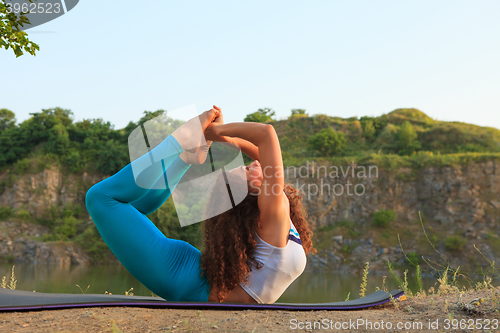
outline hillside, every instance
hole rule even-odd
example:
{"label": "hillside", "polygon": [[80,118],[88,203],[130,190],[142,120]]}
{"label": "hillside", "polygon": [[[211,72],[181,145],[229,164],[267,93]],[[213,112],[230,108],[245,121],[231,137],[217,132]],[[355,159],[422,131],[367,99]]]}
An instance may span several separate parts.
{"label": "hillside", "polygon": [[457,122],[445,122],[434,120],[417,109],[398,109],[379,117],[341,118],[324,115],[304,116],[292,116],[286,120],[269,122],[277,129],[285,159],[294,160],[315,157],[329,158],[334,156],[322,156],[308,147],[307,142],[324,128],[331,127],[336,131],[344,134],[346,142],[341,153],[335,156],[365,156],[374,153],[386,154],[407,155],[402,153],[398,135],[404,122],[409,122],[416,133],[416,146],[410,153],[425,152],[435,154],[484,153],[495,153],[500,152],[500,130]]}

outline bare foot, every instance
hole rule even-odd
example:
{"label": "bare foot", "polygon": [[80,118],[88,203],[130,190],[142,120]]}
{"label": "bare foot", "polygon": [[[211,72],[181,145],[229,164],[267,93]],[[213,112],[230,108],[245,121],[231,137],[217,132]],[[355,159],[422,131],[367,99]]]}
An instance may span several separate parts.
{"label": "bare foot", "polygon": [[217,120],[220,115],[221,117],[221,113],[220,109],[216,109],[214,108],[209,110],[202,113],[199,117],[200,121],[203,131],[207,128],[209,124]]}
{"label": "bare foot", "polygon": [[172,133],[172,135],[179,143],[182,147],[184,151],[188,151],[194,153],[201,147],[206,147],[207,143],[204,136],[204,131],[208,125],[216,119],[220,113],[220,111],[212,109],[202,113],[197,117],[191,119],[185,123]]}

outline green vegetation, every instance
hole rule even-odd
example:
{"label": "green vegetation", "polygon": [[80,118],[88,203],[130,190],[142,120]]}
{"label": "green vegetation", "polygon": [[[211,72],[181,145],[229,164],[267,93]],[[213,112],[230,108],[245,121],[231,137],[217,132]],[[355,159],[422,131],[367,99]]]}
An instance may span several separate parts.
{"label": "green vegetation", "polygon": [[[19,30],[25,24],[29,24],[29,20],[26,16],[26,13],[21,12],[18,16],[7,6],[6,2],[2,1],[0,3],[0,49],[5,47],[5,50],[12,49],[17,57],[23,55],[24,51],[32,55],[35,55],[35,51],[39,51],[39,46],[28,39],[28,36],[26,32]],[[31,4],[34,0],[29,0]]]}
{"label": "green vegetation", "polygon": [[311,149],[312,150],[317,152],[323,156],[331,156],[340,153],[343,149],[345,142],[345,137],[343,133],[339,133],[334,130],[330,127],[323,129],[311,138],[310,138],[308,143]]}
{"label": "green vegetation", "polygon": [[24,210],[20,210],[16,213],[16,217],[17,217],[22,220],[29,221],[31,219],[31,215],[28,211]]}
{"label": "green vegetation", "polygon": [[14,270],[15,266],[12,267],[11,275],[9,283],[7,283],[7,277],[3,276],[0,285],[1,288],[8,288],[12,290],[15,290],[17,283],[17,278],[16,278]]}
{"label": "green vegetation", "polygon": [[291,112],[291,116],[289,117],[307,117],[308,115],[305,109],[292,109]]}
{"label": "green vegetation", "polygon": [[[455,122],[444,122],[433,120],[418,109],[398,109],[378,117],[345,118],[333,117],[322,114],[307,116],[305,113],[299,117],[294,114],[286,120],[274,121],[270,122],[275,128],[280,139],[285,165],[299,165],[308,159],[323,160],[335,163],[345,160],[349,162],[353,160],[358,163],[383,163],[391,168],[407,167],[416,168],[427,166],[448,166],[454,163],[468,163],[489,158],[500,159],[500,130],[496,129]],[[313,146],[303,144],[309,142],[321,132],[321,136],[334,131],[339,135],[343,134],[345,139],[341,149],[317,149]]]}
{"label": "green vegetation", "polygon": [[405,121],[401,127],[398,133],[399,145],[401,155],[402,154],[408,155],[415,152],[420,147],[420,143],[416,140],[418,136],[412,125],[409,121]]}
{"label": "green vegetation", "polygon": [[389,226],[391,222],[395,221],[397,217],[396,213],[392,210],[387,210],[383,209],[379,211],[378,211],[373,214],[373,225],[377,227],[381,227],[384,228]]}
{"label": "green vegetation", "polygon": [[364,268],[363,273],[362,282],[360,286],[360,291],[359,296],[362,297],[360,298],[365,297],[367,283],[369,271],[369,262],[366,262]]}
{"label": "green vegetation", "polygon": [[2,131],[8,128],[15,126],[16,119],[15,118],[15,114],[11,111],[7,109],[3,108],[4,109],[0,109],[0,131]]}
{"label": "green vegetation", "polygon": [[276,114],[274,113],[276,112],[269,108],[262,108],[264,109],[259,109],[255,112],[247,115],[244,119],[245,122],[255,122],[264,123],[269,122],[273,120],[272,117]]}
{"label": "green vegetation", "polygon": [[466,240],[462,237],[458,235],[454,235],[447,237],[445,241],[445,246],[446,250],[453,252],[458,252],[462,251],[466,243]]}
{"label": "green vegetation", "polygon": [[13,209],[7,206],[0,206],[0,221],[8,219],[13,213]]}

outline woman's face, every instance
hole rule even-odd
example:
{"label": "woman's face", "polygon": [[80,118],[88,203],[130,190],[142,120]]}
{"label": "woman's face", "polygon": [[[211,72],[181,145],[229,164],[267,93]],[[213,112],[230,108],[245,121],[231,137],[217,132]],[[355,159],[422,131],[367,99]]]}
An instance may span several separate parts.
{"label": "woman's face", "polygon": [[246,177],[246,181],[249,186],[249,191],[252,192],[252,189],[258,189],[261,187],[263,180],[263,174],[261,166],[259,161],[255,160],[247,166],[243,166],[234,169],[229,172],[232,174],[237,174],[242,177]]}

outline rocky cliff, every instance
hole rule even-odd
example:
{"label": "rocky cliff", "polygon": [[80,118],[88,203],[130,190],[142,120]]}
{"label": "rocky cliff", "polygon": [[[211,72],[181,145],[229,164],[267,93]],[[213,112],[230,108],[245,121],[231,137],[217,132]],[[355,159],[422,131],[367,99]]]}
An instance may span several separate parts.
{"label": "rocky cliff", "polygon": [[[289,167],[286,171],[286,180],[303,191],[304,201],[318,240],[319,254],[309,258],[310,266],[316,269],[331,269],[349,271],[362,268],[364,262],[369,261],[372,268],[385,268],[385,261],[404,262],[403,251],[437,259],[438,255],[429,244],[433,244],[442,255],[459,265],[486,264],[485,260],[479,260],[483,255],[491,261],[500,262],[500,166],[496,160],[487,161],[439,168],[431,167],[416,169],[407,168],[392,170],[379,168],[374,165],[339,165],[308,163],[300,167]],[[89,174],[71,175],[62,174],[56,167],[38,173],[21,175],[7,181],[8,173],[0,174],[0,179],[5,185],[0,197],[0,205],[27,211],[34,218],[41,218],[50,207],[61,207],[71,203],[83,206],[86,190],[104,177]],[[23,262],[56,263],[63,265],[88,263],[88,256],[71,243],[43,243],[39,237],[48,231],[43,227],[14,217],[0,223],[0,258]],[[397,213],[397,217],[387,229],[372,226],[373,214],[382,209],[390,209]],[[464,246],[453,249],[446,245],[446,239],[455,235],[467,240]],[[398,234],[401,240],[403,249],[398,245]],[[423,230],[422,224],[428,230],[426,235]],[[475,249],[474,244],[481,251],[482,255]]]}
{"label": "rocky cliff", "polygon": [[0,221],[0,259],[19,262],[65,265],[89,263],[89,256],[76,245],[70,242],[42,242],[42,236],[51,230],[47,227],[30,222],[38,218],[44,217],[51,208],[59,209],[68,205],[78,205],[83,207],[86,190],[95,183],[103,179],[102,176],[83,174],[78,175],[72,174],[63,174],[56,166],[50,168],[34,174],[28,173],[21,175],[12,174],[7,171],[0,175],[0,183],[4,184],[0,194],[0,207],[9,207],[20,213],[17,217],[10,218],[6,221]]}
{"label": "rocky cliff", "polygon": [[[499,262],[500,258],[500,168],[498,160],[449,167],[413,169],[384,170],[373,166],[358,166],[353,164],[340,166],[311,164],[287,170],[287,180],[303,190],[305,202],[310,214],[310,220],[317,230],[328,225],[341,224],[341,228],[334,229],[330,234],[331,244],[311,260],[316,268],[337,269],[346,265],[362,269],[364,262],[369,261],[372,267],[384,267],[387,260],[403,263],[404,258],[397,236],[401,239],[403,251],[416,253],[418,258],[424,255],[443,262],[442,258],[432,248],[431,243],[449,262],[475,269],[488,264],[483,255],[489,260]],[[396,212],[398,218],[387,228],[377,228],[372,225],[373,213],[382,209],[389,209]],[[464,247],[446,244],[447,239],[456,235],[465,242]],[[424,235],[424,227],[428,235]]]}

